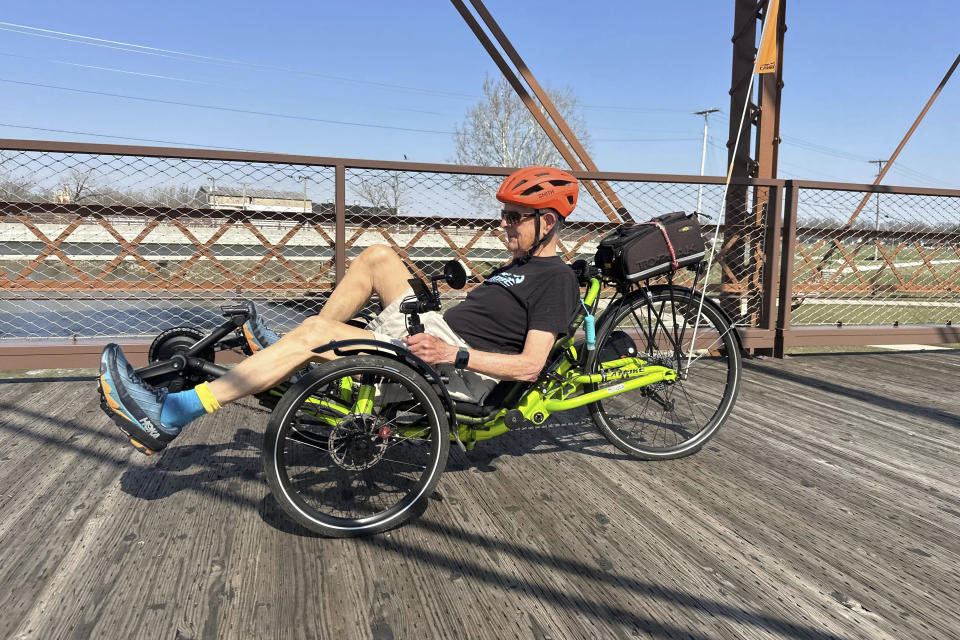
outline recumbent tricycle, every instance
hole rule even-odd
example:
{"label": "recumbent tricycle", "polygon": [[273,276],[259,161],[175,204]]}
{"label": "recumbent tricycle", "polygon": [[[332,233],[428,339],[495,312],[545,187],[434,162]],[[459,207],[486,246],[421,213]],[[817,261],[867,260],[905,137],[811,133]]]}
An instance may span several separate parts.
{"label": "recumbent tricycle", "polygon": [[[478,404],[455,401],[448,394],[441,374],[401,346],[373,340],[335,341],[315,348],[316,354],[331,352],[340,357],[309,367],[297,380],[258,395],[261,402],[272,409],[261,454],[271,493],[288,516],[309,529],[328,536],[344,537],[372,534],[396,527],[423,511],[445,467],[451,441],[466,452],[479,442],[514,429],[542,426],[553,413],[586,406],[597,428],[618,449],[640,460],[672,459],[696,453],[718,430],[732,410],[741,383],[741,339],[718,304],[695,289],[704,272],[702,261],[685,265],[696,273],[692,289],[673,284],[673,270],[668,270],[666,284],[650,284],[648,279],[633,281],[579,261],[572,266],[586,291],[580,308],[570,320],[568,336],[557,341],[537,382],[502,381]],[[151,363],[137,372],[149,385],[183,389],[220,376],[227,370],[213,362],[216,349],[245,347],[239,332],[249,313],[246,304],[223,308],[227,321],[208,335],[189,326],[170,329],[157,336],[148,353]],[[443,274],[431,277],[432,289],[417,277],[410,281],[416,295],[400,305],[415,332],[419,313],[441,309],[437,283],[443,279],[453,288],[463,288],[467,277],[460,263],[448,262]],[[611,285],[602,297],[602,284]]]}

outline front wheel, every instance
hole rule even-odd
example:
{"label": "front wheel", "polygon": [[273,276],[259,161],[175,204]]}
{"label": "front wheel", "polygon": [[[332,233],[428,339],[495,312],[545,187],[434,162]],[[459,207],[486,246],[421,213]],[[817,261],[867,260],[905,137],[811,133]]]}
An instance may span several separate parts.
{"label": "front wheel", "polygon": [[648,385],[589,405],[593,420],[603,435],[619,449],[637,458],[648,460],[679,458],[696,452],[713,436],[728,417],[738,395],[742,374],[740,353],[734,332],[720,312],[706,302],[701,305],[701,294],[688,289],[672,287],[652,290],[645,289],[632,293],[604,319],[597,332],[597,344],[587,361],[588,373],[603,372],[604,363],[637,356],[649,365],[665,366],[676,371],[678,379]]}
{"label": "front wheel", "polygon": [[346,356],[315,367],[285,393],[272,414],[264,437],[263,456],[265,473],[273,496],[287,515],[310,530],[331,537],[350,537],[378,533],[397,526],[417,515],[431,495],[445,467],[449,448],[449,422],[434,391],[424,378],[408,366],[380,356]]}

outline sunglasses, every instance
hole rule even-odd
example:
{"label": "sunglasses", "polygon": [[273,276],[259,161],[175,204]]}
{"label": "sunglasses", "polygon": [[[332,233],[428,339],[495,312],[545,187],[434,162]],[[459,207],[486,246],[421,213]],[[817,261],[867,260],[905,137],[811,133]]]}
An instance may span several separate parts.
{"label": "sunglasses", "polygon": [[514,211],[502,210],[501,213],[501,220],[506,224],[512,226],[516,225],[523,221],[536,215],[535,213],[522,213]]}

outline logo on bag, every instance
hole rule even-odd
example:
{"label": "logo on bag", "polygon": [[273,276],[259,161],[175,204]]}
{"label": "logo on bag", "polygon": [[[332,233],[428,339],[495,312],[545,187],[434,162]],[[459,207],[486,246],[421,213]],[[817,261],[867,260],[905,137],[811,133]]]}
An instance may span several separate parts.
{"label": "logo on bag", "polygon": [[521,284],[525,280],[525,275],[516,275],[508,273],[500,273],[486,280],[487,283],[498,284],[507,287],[509,287]]}

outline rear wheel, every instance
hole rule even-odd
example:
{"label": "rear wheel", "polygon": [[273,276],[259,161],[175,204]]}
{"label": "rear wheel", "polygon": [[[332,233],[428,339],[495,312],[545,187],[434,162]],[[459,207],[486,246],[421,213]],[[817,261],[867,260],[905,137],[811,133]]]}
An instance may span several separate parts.
{"label": "rear wheel", "polygon": [[[449,448],[449,430],[446,416],[435,393],[423,377],[408,366],[384,357],[367,355],[345,357],[318,365],[287,391],[272,414],[264,438],[263,456],[266,476],[273,495],[286,514],[305,527],[327,536],[348,537],[377,533],[402,524],[419,513],[433,491],[445,467]],[[358,401],[363,388],[372,389],[371,403],[358,412],[365,402]]]}
{"label": "rear wheel", "polygon": [[649,291],[642,290],[629,295],[598,329],[596,349],[588,359],[587,369],[591,374],[601,371],[603,362],[636,355],[650,365],[664,366],[677,371],[677,381],[665,381],[623,393],[589,405],[594,422],[606,438],[619,449],[638,458],[650,460],[678,458],[695,453],[714,435],[727,418],[738,395],[741,378],[741,358],[736,337],[723,316],[708,303],[700,304],[700,294],[680,287]]}

